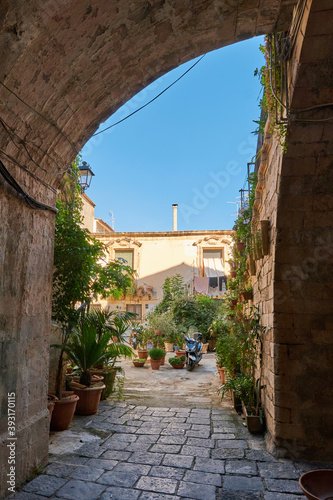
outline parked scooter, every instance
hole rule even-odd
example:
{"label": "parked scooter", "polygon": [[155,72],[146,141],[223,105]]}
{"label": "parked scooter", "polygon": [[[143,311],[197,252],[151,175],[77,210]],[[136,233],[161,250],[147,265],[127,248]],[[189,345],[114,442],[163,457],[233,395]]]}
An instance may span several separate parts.
{"label": "parked scooter", "polygon": [[142,329],[139,325],[138,327],[134,328],[132,332],[132,336],[131,341],[133,348],[136,350],[141,342],[142,338]]}
{"label": "parked scooter", "polygon": [[193,333],[193,338],[185,337],[186,345],[186,369],[191,372],[197,364],[201,361],[202,357],[202,334],[198,332]]}

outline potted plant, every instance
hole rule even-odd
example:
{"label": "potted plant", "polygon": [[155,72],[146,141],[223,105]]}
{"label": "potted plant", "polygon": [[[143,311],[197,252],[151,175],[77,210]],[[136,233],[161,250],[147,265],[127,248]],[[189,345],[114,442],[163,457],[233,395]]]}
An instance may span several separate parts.
{"label": "potted plant", "polygon": [[75,412],[81,415],[91,415],[96,413],[100,399],[102,391],[106,387],[102,382],[95,385],[91,385],[92,374],[91,370],[95,367],[108,360],[116,357],[122,355],[131,357],[133,353],[130,347],[123,344],[116,344],[111,342],[112,334],[110,331],[104,331],[98,332],[89,317],[80,320],[73,334],[65,347],[65,351],[72,361],[77,365],[81,372],[80,379],[80,387],[73,383],[71,387],[80,398]]}
{"label": "potted plant", "polygon": [[183,348],[184,342],[184,335],[179,333],[176,333],[174,337],[175,353],[177,357],[179,357],[183,355],[185,356],[186,352]]}
{"label": "potted plant", "polygon": [[165,356],[165,351],[162,349],[157,347],[153,347],[149,352],[150,359],[151,361],[151,368],[154,370],[159,370],[161,363],[162,358]]}
{"label": "potted plant", "polygon": [[184,368],[185,360],[185,356],[183,355],[180,356],[170,357],[169,360],[170,365],[175,369],[180,369]]}
{"label": "potted plant", "polygon": [[243,301],[248,301],[253,299],[253,289],[251,283],[246,286],[246,287],[241,293],[242,302]]}
{"label": "potted plant", "polygon": [[146,363],[147,359],[143,358],[133,358],[132,361],[134,367],[144,367],[145,363]]}
{"label": "potted plant", "polygon": [[91,370],[91,373],[102,377],[105,387],[102,392],[101,396],[101,400],[107,399],[111,394],[114,389],[115,380],[119,367],[115,366],[116,362],[123,353],[123,345],[127,347],[125,343],[124,335],[130,326],[134,316],[136,316],[134,313],[128,312],[111,311],[111,312],[97,310],[91,312],[85,317],[85,321],[90,323],[96,330],[98,340],[101,336],[103,331],[108,332],[112,335],[113,347],[115,356],[107,359],[103,362],[99,363],[96,367]]}

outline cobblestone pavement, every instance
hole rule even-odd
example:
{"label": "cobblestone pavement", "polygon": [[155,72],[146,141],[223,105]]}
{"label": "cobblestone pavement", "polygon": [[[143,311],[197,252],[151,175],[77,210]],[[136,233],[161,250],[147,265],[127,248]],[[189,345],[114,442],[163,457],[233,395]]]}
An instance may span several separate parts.
{"label": "cobblestone pavement", "polygon": [[[94,429],[94,441],[76,444],[77,448],[69,452],[51,456],[51,462],[41,474],[25,485],[22,491],[11,497],[16,500],[40,500],[49,498],[96,500],[162,500],[183,498],[205,500],[258,500],[299,500],[303,497],[298,482],[299,474],[321,465],[274,459],[265,449],[262,437],[251,436],[243,425],[241,418],[227,409],[166,408],[129,405],[125,403],[114,403],[102,402],[98,413],[94,417],[80,417],[80,429],[85,429],[89,436],[89,430]],[[69,441],[74,430],[63,432],[64,442]]]}
{"label": "cobblestone pavement", "polygon": [[[316,468],[321,468],[324,464],[300,462],[275,458],[266,451],[263,437],[250,435],[240,418],[227,402],[222,405],[220,397],[211,399],[206,408],[194,401],[184,400],[185,405],[179,406],[181,399],[177,398],[166,407],[161,407],[161,394],[157,400],[150,399],[148,405],[144,405],[133,392],[133,385],[130,381],[126,400],[119,402],[102,402],[96,415],[89,417],[75,417],[68,431],[51,434],[50,463],[43,472],[26,484],[20,492],[10,496],[11,500],[67,499],[72,500],[164,500],[171,499],[226,500],[302,500],[303,496],[297,480],[303,472]],[[167,376],[167,366],[164,371],[151,377],[150,390],[153,395],[157,381]],[[170,394],[166,394],[166,401],[170,402]],[[173,373],[169,377],[181,376]]]}

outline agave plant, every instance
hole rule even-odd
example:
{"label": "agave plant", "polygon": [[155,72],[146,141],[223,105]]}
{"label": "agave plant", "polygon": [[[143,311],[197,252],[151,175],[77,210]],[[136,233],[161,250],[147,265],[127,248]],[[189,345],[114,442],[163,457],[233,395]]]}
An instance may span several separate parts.
{"label": "agave plant", "polygon": [[80,320],[71,337],[64,348],[70,359],[78,366],[81,371],[80,382],[85,385],[90,386],[91,382],[91,377],[90,370],[95,367],[110,360],[114,360],[118,357],[122,355],[126,357],[132,357],[133,353],[132,349],[127,345],[122,342],[113,343],[112,339],[113,333],[111,329],[105,328],[98,330],[91,319],[89,314],[87,317]]}

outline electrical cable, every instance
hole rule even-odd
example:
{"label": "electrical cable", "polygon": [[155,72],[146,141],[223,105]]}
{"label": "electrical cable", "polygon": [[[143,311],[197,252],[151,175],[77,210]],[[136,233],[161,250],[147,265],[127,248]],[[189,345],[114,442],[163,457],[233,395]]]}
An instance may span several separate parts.
{"label": "electrical cable", "polygon": [[28,193],[26,193],[23,189],[9,172],[6,168],[2,161],[0,159],[0,173],[11,187],[18,193],[22,196],[24,200],[30,207],[34,209],[45,210],[50,211],[56,214],[58,212],[57,208],[40,202],[31,197]]}
{"label": "electrical cable", "polygon": [[[62,168],[54,158],[46,151],[31,141],[26,141],[22,139],[21,138],[5,121],[3,118],[0,118],[0,123],[3,127],[6,132],[17,149],[19,149],[19,147],[15,142],[11,134],[12,133],[17,139],[20,145],[24,145],[23,146],[27,154],[27,156],[35,165],[46,173],[48,172],[33,160],[27,148],[27,142],[32,145],[34,147],[41,151],[41,153],[47,156],[56,166],[60,171]],[[10,129],[11,133],[9,131]]]}
{"label": "electrical cable", "polygon": [[123,122],[150,104],[158,98],[174,85],[180,80],[190,71],[204,58],[206,54],[202,56],[187,70],[178,78],[172,83],[152,99],[142,106],[125,117],[117,122],[111,125],[100,131],[95,133],[92,137],[94,137],[106,131]]}
{"label": "electrical cable", "polygon": [[[34,161],[26,147],[25,143],[24,142],[9,126],[1,117],[0,119],[0,123],[5,131],[8,135],[11,141],[12,141],[16,148],[20,150],[19,146],[16,143],[13,138],[12,134],[16,136],[20,143],[22,145],[26,152],[28,157],[35,165],[46,173],[46,170],[39,165]],[[9,132],[10,129],[12,133]]]}
{"label": "electrical cable", "polygon": [[42,114],[35,109],[26,102],[18,95],[12,90],[8,87],[2,82],[0,80],[0,85],[1,85],[9,92],[13,95],[21,102],[36,114],[41,117],[44,121],[48,123],[52,126],[63,136],[73,149],[76,155],[80,154],[79,153],[76,149],[72,142],[70,140],[59,127],[48,119]]}
{"label": "electrical cable", "polygon": [[4,155],[7,159],[20,168],[26,172],[32,177],[46,187],[52,191],[53,191],[53,193],[57,194],[57,189],[54,188],[54,187],[47,183],[36,175],[28,170],[29,169],[19,163],[10,155],[1,149],[0,150],[0,154]]}

